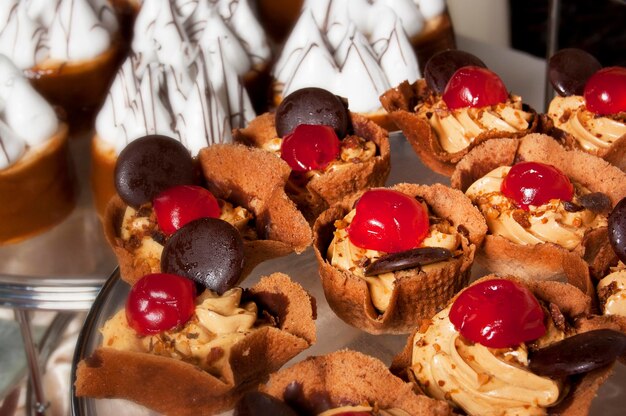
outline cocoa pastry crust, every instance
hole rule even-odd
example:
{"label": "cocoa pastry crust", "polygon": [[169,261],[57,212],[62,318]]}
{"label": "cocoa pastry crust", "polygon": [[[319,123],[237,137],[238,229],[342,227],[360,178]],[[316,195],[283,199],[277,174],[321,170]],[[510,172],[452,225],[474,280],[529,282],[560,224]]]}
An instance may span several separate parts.
{"label": "cocoa pastry crust", "polygon": [[[390,172],[390,146],[387,132],[363,116],[355,113],[350,113],[354,134],[375,143],[377,147],[377,155],[367,162],[350,164],[343,168],[330,172],[326,172],[310,180],[306,186],[306,191],[304,195],[289,194],[311,224],[319,214],[333,204],[339,201],[345,196],[370,187],[383,186]],[[253,147],[260,147],[265,143],[277,137],[275,125],[275,118],[273,113],[266,113],[254,119],[245,129],[237,129],[233,131],[234,140]]]}
{"label": "cocoa pastry crust", "polygon": [[626,172],[626,134],[616,140],[607,148],[601,148],[594,152],[584,150],[577,140],[572,135],[565,131],[554,126],[553,120],[546,114],[540,115],[540,126],[539,131],[553,137],[568,149],[575,149],[589,153],[599,157],[605,160],[625,172]]}
{"label": "cocoa pastry crust", "polygon": [[[308,223],[285,193],[284,188],[290,170],[286,163],[273,155],[260,149],[249,148],[242,145],[214,145],[200,151],[198,158],[209,190],[218,198],[227,200],[245,208],[254,214],[259,240],[244,240],[244,268],[242,272],[242,279],[246,276],[260,263],[269,259],[287,255],[293,252],[300,253],[310,246],[312,241],[312,232]],[[103,221],[105,235],[118,260],[122,279],[132,285],[142,277],[150,273],[158,273],[162,270],[160,263],[153,263],[125,248],[120,239],[121,225],[127,205],[117,195],[109,202]]]}
{"label": "cocoa pastry crust", "polygon": [[482,143],[492,139],[513,138],[521,137],[536,130],[538,125],[538,118],[535,110],[525,105],[524,110],[533,114],[529,128],[518,132],[509,132],[490,130],[482,133],[473,140],[468,147],[458,152],[449,153],[443,149],[437,136],[427,119],[419,116],[415,112],[415,108],[422,97],[431,94],[423,78],[412,84],[405,81],[396,87],[385,92],[380,98],[382,105],[389,113],[390,117],[402,132],[424,164],[437,173],[447,176],[451,176],[455,169],[456,164],[475,147]]}
{"label": "cocoa pastry crust", "polygon": [[[505,279],[514,281],[527,287],[536,297],[549,303],[555,304],[566,317],[569,322],[573,323],[574,333],[581,333],[597,329],[617,329],[616,325],[601,319],[589,319],[592,309],[592,299],[573,286],[562,282],[529,280],[511,276],[505,276],[490,274],[473,283],[494,279]],[[598,389],[609,377],[614,369],[612,365],[585,374],[577,379],[572,379],[571,388],[565,399],[555,406],[548,408],[550,414],[558,414],[564,416],[583,416],[588,415],[592,400],[595,398]],[[411,369],[414,336],[428,327],[424,324],[424,328],[416,328],[410,336],[403,351],[394,358],[390,368],[391,372],[406,381],[415,382],[415,388],[421,390],[416,382]],[[457,294],[450,304],[456,299]]]}
{"label": "cocoa pastry crust", "polygon": [[372,334],[393,333],[408,333],[423,319],[428,319],[445,306],[450,298],[468,283],[475,252],[482,243],[487,230],[487,226],[481,214],[462,193],[440,184],[429,186],[410,184],[399,184],[390,188],[411,196],[423,198],[437,217],[449,219],[462,232],[467,234],[467,239],[462,239],[462,256],[448,260],[444,265],[428,272],[415,268],[395,272],[395,282],[389,305],[382,315],[373,305],[369,289],[365,280],[349,272],[335,268],[325,257],[335,229],[334,222],[342,218],[353,209],[354,204],[363,192],[347,197],[320,215],[314,226],[314,249],[325,295],[330,307],[343,320],[349,324]]}
{"label": "cocoa pastry crust", "polygon": [[[608,196],[613,206],[626,195],[626,174],[602,159],[579,150],[568,150],[548,136],[540,134],[531,134],[519,139],[505,139],[483,143],[474,149],[459,162],[451,179],[452,187],[465,192],[471,184],[495,168],[523,161],[534,161],[554,165],[572,180],[581,184],[592,192],[601,192]],[[594,287],[588,276],[598,279],[605,275],[609,267],[617,263],[617,258],[610,246],[607,227],[600,227],[586,233],[580,245],[571,251],[551,243],[543,243],[535,245],[522,245],[516,244],[505,238],[488,234],[482,249],[477,255],[477,261],[490,271],[501,274],[514,274],[520,277],[530,279],[566,281],[593,297]]]}
{"label": "cocoa pastry crust", "polygon": [[117,157],[115,149],[105,141],[96,133],[92,138],[90,154],[91,152],[90,182],[93,200],[97,212],[101,220],[103,220],[108,202],[117,194],[114,182],[114,173]]}
{"label": "cocoa pastry crust", "polygon": [[59,223],[70,214],[76,203],[76,180],[70,155],[68,141],[68,125],[61,122],[56,133],[49,140],[37,147],[29,149],[17,163],[0,171],[0,245],[17,242],[40,233]]}
{"label": "cocoa pastry crust", "polygon": [[315,302],[302,287],[283,274],[275,273],[261,279],[259,283],[249,290],[249,296],[279,319],[278,327],[263,327],[255,330],[233,346],[226,372],[219,379],[191,364],[171,358],[145,353],[122,351],[100,346],[90,357],[83,360],[78,364],[75,386],[77,396],[100,398],[121,398],[133,401],[162,413],[170,415],[211,415],[230,409],[244,392],[254,387],[292,358],[315,342]]}
{"label": "cocoa pastry crust", "polygon": [[295,381],[301,385],[305,400],[312,402],[316,394],[327,393],[332,406],[357,405],[366,402],[372,405],[376,404],[380,409],[400,409],[414,416],[429,415],[435,416],[452,415],[452,410],[448,404],[414,392],[411,385],[392,375],[384,363],[377,359],[356,351],[342,350],[323,356],[311,357],[291,367],[272,374],[267,384],[260,387],[260,391],[271,395],[281,400],[288,385]]}

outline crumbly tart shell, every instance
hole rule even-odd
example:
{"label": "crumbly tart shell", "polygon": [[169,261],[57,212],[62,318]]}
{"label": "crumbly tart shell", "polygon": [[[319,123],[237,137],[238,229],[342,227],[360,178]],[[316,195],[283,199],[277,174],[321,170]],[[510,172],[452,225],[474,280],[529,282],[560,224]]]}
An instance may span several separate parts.
{"label": "crumbly tart shell", "polygon": [[[284,188],[290,170],[286,163],[265,151],[240,145],[214,145],[200,151],[198,158],[208,187],[216,197],[227,200],[251,211],[255,217],[257,232],[262,239],[254,240],[244,240],[244,268],[242,274],[242,279],[246,276],[261,262],[295,252],[300,253],[310,246],[312,241],[312,232],[308,223],[285,193]],[[121,278],[131,285],[147,274],[161,272],[160,264],[138,256],[124,247],[120,239],[121,225],[127,206],[116,194],[108,204],[103,223],[106,238],[113,249],[119,263]]]}
{"label": "crumbly tart shell", "polygon": [[298,284],[292,281],[287,275],[276,273],[262,279],[248,291],[253,299],[278,318],[279,327],[265,327],[255,330],[233,346],[226,373],[218,378],[189,363],[166,357],[145,353],[122,351],[100,346],[90,357],[78,363],[75,385],[77,396],[100,398],[121,398],[133,401],[162,413],[170,415],[211,415],[230,409],[244,392],[255,387],[292,358],[313,344],[316,340],[314,320],[316,316],[315,300]]}
{"label": "crumbly tart shell", "polygon": [[77,197],[76,188],[76,180],[70,155],[68,141],[68,125],[61,123],[56,133],[45,143],[27,152],[16,164],[0,171],[0,231],[0,245],[17,242],[40,233],[59,223],[69,215],[75,206]]}
{"label": "crumbly tart shell", "polygon": [[[581,333],[597,329],[608,329],[619,330],[618,326],[603,317],[591,317],[592,305],[591,298],[575,287],[566,283],[551,281],[534,281],[510,276],[491,274],[480,279],[472,284],[493,279],[508,279],[522,284],[532,291],[537,298],[556,305],[566,318],[567,322],[572,322],[576,333]],[[549,408],[549,414],[556,414],[564,416],[588,416],[591,404],[600,386],[609,378],[613,370],[613,365],[595,370],[573,380],[569,393],[557,406]],[[421,330],[418,326],[409,337],[406,345],[402,352],[395,357],[390,368],[391,372],[406,381],[413,382],[416,390],[422,391],[416,381],[411,369],[414,336]]]}
{"label": "crumbly tart shell", "polygon": [[[603,159],[626,172],[626,134],[613,142],[609,147],[601,149],[595,152],[587,152]],[[554,126],[553,120],[547,114],[542,114],[540,118],[540,126],[539,130],[544,133],[553,137],[568,149],[575,149],[585,151],[579,144],[577,140],[570,134]]]}
{"label": "crumbly tart shell", "polygon": [[[326,172],[312,179],[307,183],[304,195],[296,196],[290,195],[309,222],[312,223],[320,213],[346,196],[370,187],[383,186],[390,172],[390,146],[387,131],[383,129],[362,115],[351,113],[351,120],[354,134],[377,144],[377,153],[375,157],[365,162],[351,164],[345,168],[330,172]],[[248,127],[233,131],[233,137],[237,141],[253,147],[260,147],[265,143],[277,137],[275,126],[275,118],[273,113],[265,113],[252,121]]]}
{"label": "crumbly tart shell", "polygon": [[389,369],[379,360],[359,352],[348,350],[341,350],[324,356],[310,357],[305,360],[271,375],[269,381],[259,390],[284,401],[284,393],[291,382],[298,382],[302,387],[303,396],[306,402],[313,402],[320,393],[327,394],[331,405],[339,407],[348,404],[358,405],[366,402],[381,409],[400,409],[414,416],[441,416],[454,414],[446,402],[433,399],[413,391],[413,387],[390,373]]}
{"label": "crumbly tart shell", "polygon": [[475,252],[482,243],[487,230],[487,226],[481,214],[462,193],[440,184],[429,186],[409,184],[399,184],[390,188],[412,196],[418,196],[424,199],[436,216],[450,220],[457,227],[462,227],[469,237],[462,242],[462,255],[449,260],[441,267],[425,272],[415,268],[395,272],[395,281],[388,308],[382,315],[373,305],[369,289],[365,280],[347,271],[341,270],[331,265],[325,256],[335,229],[334,222],[349,213],[362,193],[348,197],[321,214],[314,226],[314,247],[325,296],[332,310],[343,320],[353,326],[372,334],[393,333],[409,333],[421,320],[429,318],[444,307],[453,296],[468,283]]}
{"label": "crumbly tart shell", "polygon": [[477,136],[467,148],[455,153],[449,153],[443,149],[435,132],[426,118],[418,116],[414,111],[420,95],[419,91],[424,91],[428,88],[424,79],[420,79],[411,85],[406,80],[396,87],[387,91],[380,97],[382,105],[389,113],[390,117],[407,139],[415,152],[424,164],[437,173],[447,176],[451,176],[457,163],[476,146],[491,139],[512,138],[521,137],[535,131],[538,125],[538,117],[535,110],[525,105],[525,110],[533,114],[531,124],[528,129],[517,132],[508,132],[489,130]]}
{"label": "crumbly tart shell", "polygon": [[[601,192],[607,195],[614,207],[626,194],[626,174],[602,159],[578,150],[567,150],[550,137],[542,134],[531,134],[519,139],[505,139],[486,142],[477,147],[459,162],[451,179],[452,187],[464,191],[473,183],[495,168],[523,161],[535,161],[553,165],[574,181],[579,183],[593,192]],[[520,277],[530,279],[567,281],[592,297],[595,289],[589,277],[600,278],[605,275],[608,267],[617,263],[617,258],[610,245],[606,226],[587,231],[580,245],[571,251],[551,243],[545,243],[534,245],[522,245],[516,244],[505,238],[488,234],[482,249],[477,255],[477,261],[491,272],[502,274],[513,274]]]}

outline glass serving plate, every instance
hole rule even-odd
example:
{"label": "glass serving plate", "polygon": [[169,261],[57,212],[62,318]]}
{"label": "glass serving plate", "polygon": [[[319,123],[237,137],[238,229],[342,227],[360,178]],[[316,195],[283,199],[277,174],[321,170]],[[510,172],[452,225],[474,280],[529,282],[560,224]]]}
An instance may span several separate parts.
{"label": "glass serving plate", "polygon": [[[292,255],[266,262],[257,267],[242,284],[245,288],[254,285],[260,277],[278,271],[288,274],[291,278],[299,283],[316,298],[318,314],[316,323],[317,329],[317,343],[291,360],[286,366],[296,363],[311,355],[320,355],[346,348],[356,350],[378,358],[389,365],[393,357],[401,351],[407,342],[407,335],[371,335],[345,324],[333,313],[325,299],[313,250],[310,248],[301,255]],[[116,271],[104,286],[87,318],[85,325],[78,341],[73,363],[72,380],[75,379],[75,367],[80,360],[89,355],[102,342],[99,330],[107,319],[124,306],[129,286],[119,279],[119,275]],[[437,182],[449,185],[449,178],[434,173],[424,166],[413,152],[408,143],[400,134],[392,134],[390,139],[392,144],[392,168],[388,185],[403,182],[430,184]],[[88,416],[122,414],[130,416],[156,415],[152,411],[125,400],[77,398],[73,393],[72,404],[72,415],[77,416]],[[623,415],[623,410],[626,405],[626,367],[617,364],[615,373],[601,389],[592,409],[591,415]],[[473,272],[473,278],[485,274],[475,266]],[[231,411],[223,414],[230,415]]]}

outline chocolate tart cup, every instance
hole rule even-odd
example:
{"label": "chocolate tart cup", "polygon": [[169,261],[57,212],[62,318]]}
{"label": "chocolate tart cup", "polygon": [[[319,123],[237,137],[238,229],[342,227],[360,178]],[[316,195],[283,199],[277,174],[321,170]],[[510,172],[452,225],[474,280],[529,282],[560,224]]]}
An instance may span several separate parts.
{"label": "chocolate tart cup", "polygon": [[393,333],[409,333],[421,320],[430,318],[447,304],[450,298],[468,283],[475,252],[482,242],[487,230],[484,218],[465,196],[460,192],[439,184],[428,186],[409,184],[400,184],[390,187],[411,196],[418,196],[424,199],[436,216],[448,219],[467,233],[467,238],[462,239],[462,256],[448,260],[441,267],[425,272],[415,268],[395,272],[395,282],[388,308],[381,314],[373,305],[369,289],[365,280],[347,271],[341,270],[331,265],[325,257],[335,229],[334,222],[349,213],[362,193],[351,196],[336,204],[320,215],[314,226],[314,249],[325,295],[332,310],[346,323],[372,334]]}
{"label": "chocolate tart cup", "polygon": [[524,110],[532,113],[533,117],[529,128],[518,132],[509,132],[489,130],[476,137],[469,146],[459,152],[449,153],[443,149],[434,129],[429,124],[427,119],[416,114],[414,110],[420,96],[424,95],[428,89],[425,80],[421,79],[412,84],[405,81],[398,86],[388,91],[380,97],[383,107],[390,113],[390,117],[398,127],[402,131],[416,153],[424,164],[437,173],[447,176],[451,176],[457,163],[476,146],[486,141],[494,139],[521,137],[536,130],[538,123],[538,117],[535,111],[529,107],[525,106]]}
{"label": "chocolate tart cup", "polygon": [[76,181],[68,145],[68,126],[63,123],[59,127],[57,132],[46,143],[31,149],[15,164],[0,171],[0,231],[0,244],[14,243],[42,232],[59,223],[69,215],[76,203]]}
{"label": "chocolate tart cup", "polygon": [[456,44],[451,17],[450,16],[448,10],[444,10],[440,15],[432,18],[425,21],[425,26],[422,32],[410,38],[410,40],[417,58],[420,70],[423,74],[425,65],[432,56],[437,53],[449,49],[456,49]]}
{"label": "chocolate tart cup", "polygon": [[284,401],[284,392],[291,383],[295,382],[301,385],[304,402],[314,404],[322,394],[327,398],[332,406],[359,405],[365,402],[383,409],[401,409],[413,416],[428,415],[434,416],[453,415],[450,406],[445,403],[414,392],[411,385],[392,375],[384,364],[379,360],[359,352],[348,350],[341,350],[324,356],[312,357],[271,375],[269,381],[259,390]]}
{"label": "chocolate tart cup", "polygon": [[[598,329],[616,329],[615,325],[601,320],[587,319],[591,312],[591,299],[574,286],[562,282],[530,280],[509,276],[500,276],[492,274],[479,279],[474,283],[494,279],[508,279],[522,284],[532,291],[535,296],[550,303],[554,303],[566,317],[567,322],[573,322],[576,334]],[[613,364],[585,374],[581,377],[572,378],[571,388],[565,399],[560,402],[556,406],[548,408],[549,414],[556,414],[564,416],[578,416],[588,415],[592,400],[595,398],[598,389],[608,378],[612,372]],[[421,330],[417,328],[411,334],[403,351],[395,357],[390,368],[391,372],[404,380],[414,383],[417,390],[421,391],[411,370],[413,343],[414,337]]]}
{"label": "chocolate tart cup", "polygon": [[553,120],[546,114],[542,114],[540,118],[540,130],[544,133],[553,137],[568,149],[575,149],[592,154],[599,157],[626,172],[626,134],[613,142],[609,147],[597,150],[596,152],[590,152],[583,149],[575,138],[570,134],[554,126]]}
{"label": "chocolate tart cup", "polygon": [[[377,147],[377,156],[365,162],[349,164],[344,168],[330,172],[326,172],[310,180],[306,186],[306,192],[302,195],[289,195],[311,224],[321,212],[348,195],[370,187],[383,186],[390,172],[390,146],[387,132],[362,115],[351,113],[351,118],[354,134],[375,143]],[[233,131],[233,137],[237,141],[253,147],[261,147],[264,143],[277,137],[275,126],[275,118],[273,113],[265,113],[252,121],[248,127]]]}
{"label": "chocolate tart cup", "polygon": [[189,363],[166,357],[145,353],[123,351],[100,346],[91,356],[78,364],[75,383],[77,396],[101,398],[121,398],[131,400],[162,413],[170,415],[211,415],[230,409],[244,392],[254,387],[292,358],[315,342],[315,302],[300,285],[291,281],[287,275],[275,273],[263,279],[248,291],[252,299],[279,318],[279,327],[263,327],[255,330],[233,346],[226,371],[218,378]]}
{"label": "chocolate tart cup", "polygon": [[[593,192],[602,192],[608,196],[613,206],[626,195],[626,174],[598,157],[576,150],[566,150],[549,136],[538,134],[530,134],[521,139],[505,139],[483,143],[471,151],[457,166],[451,178],[452,187],[465,191],[474,182],[495,168],[523,161],[535,161],[553,165],[574,181],[579,183]],[[589,276],[600,278],[605,275],[608,267],[617,263],[617,258],[609,244],[607,226],[587,231],[580,245],[571,251],[551,243],[545,243],[534,245],[524,245],[516,244],[505,238],[488,234],[482,249],[477,255],[477,261],[490,271],[500,274],[514,274],[519,277],[531,279],[567,281],[592,297],[595,290]]]}
{"label": "chocolate tart cup", "polygon": [[[242,272],[242,279],[246,276],[261,262],[295,252],[300,253],[310,246],[312,241],[312,234],[310,226],[291,200],[286,195],[284,189],[290,170],[286,163],[268,152],[240,145],[214,145],[200,150],[198,158],[206,179],[208,189],[212,191],[216,197],[224,199],[250,210],[255,215],[258,240],[244,240],[244,268]],[[131,285],[147,274],[161,272],[160,260],[138,256],[122,246],[120,238],[121,225],[127,205],[116,195],[109,201],[103,222],[105,235],[118,260],[122,279]]]}

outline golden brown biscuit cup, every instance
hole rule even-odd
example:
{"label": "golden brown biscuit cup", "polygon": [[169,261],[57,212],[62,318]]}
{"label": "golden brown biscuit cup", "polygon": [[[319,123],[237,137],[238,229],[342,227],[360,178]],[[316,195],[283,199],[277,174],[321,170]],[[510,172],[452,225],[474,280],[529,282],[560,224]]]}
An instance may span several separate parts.
{"label": "golden brown biscuit cup", "polygon": [[[390,172],[390,146],[387,131],[383,129],[363,116],[355,113],[350,113],[354,134],[376,144],[377,148],[376,156],[372,159],[362,163],[352,163],[341,169],[330,172],[325,172],[309,181],[306,186],[306,192],[302,195],[289,194],[310,223],[323,211],[346,196],[370,187],[383,186]],[[265,113],[252,121],[248,127],[232,131],[235,141],[254,147],[262,147],[264,143],[277,138],[274,113]]]}
{"label": "golden brown biscuit cup", "polygon": [[76,180],[68,147],[68,126],[61,123],[55,135],[42,145],[28,151],[16,164],[0,171],[0,241],[0,245],[17,242],[40,233],[59,223],[68,216],[75,206],[77,196],[75,184]]}
{"label": "golden brown biscuit cup", "polygon": [[[495,168],[502,166],[509,166],[522,161],[533,161],[553,165],[572,180],[581,184],[592,192],[601,192],[608,196],[613,206],[626,195],[626,174],[598,157],[576,150],[567,150],[550,137],[542,134],[531,134],[519,139],[504,139],[486,142],[473,149],[457,166],[451,178],[452,187],[466,192],[469,186]],[[490,271],[499,274],[512,274],[522,278],[545,280],[557,280],[566,281],[575,286],[590,296],[594,296],[595,289],[590,277],[599,278],[603,277],[610,266],[617,264],[617,258],[609,243],[607,226],[587,231],[580,245],[571,251],[552,243],[543,243],[535,245],[518,245],[503,237],[487,234],[482,248],[477,255],[477,261]]]}
{"label": "golden brown biscuit cup", "polygon": [[[619,330],[616,325],[600,317],[591,317],[592,305],[591,298],[572,285],[563,282],[531,280],[511,276],[497,275],[492,274],[479,279],[472,284],[493,279],[504,279],[511,280],[525,286],[538,298],[546,302],[555,304],[563,314],[568,322],[573,323],[574,333],[581,333],[598,329],[608,329]],[[614,369],[612,365],[585,374],[581,377],[572,378],[571,388],[566,397],[555,406],[548,409],[550,414],[556,414],[566,416],[583,416],[588,415],[592,400],[595,398],[598,389],[609,377]],[[423,333],[427,328],[426,324],[422,328],[416,327],[410,336],[403,351],[394,358],[390,368],[392,373],[397,375],[404,380],[415,384],[415,388],[421,391],[411,368],[414,339],[417,333]],[[458,294],[450,302],[454,302]]]}
{"label": "golden brown biscuit cup", "polygon": [[372,334],[393,333],[409,333],[421,320],[429,318],[444,307],[452,296],[468,284],[475,252],[482,242],[487,230],[485,220],[468,198],[460,192],[439,184],[428,186],[409,184],[399,184],[390,188],[414,197],[421,197],[436,217],[449,219],[466,238],[462,238],[462,256],[448,260],[441,267],[425,272],[416,268],[394,272],[396,279],[388,308],[382,315],[373,305],[369,289],[365,280],[347,271],[341,270],[331,265],[326,256],[335,229],[334,222],[342,218],[351,211],[363,192],[348,197],[321,214],[314,225],[314,249],[319,267],[319,272],[326,298],[332,310],[347,323]]}
{"label": "golden brown biscuit cup", "polygon": [[415,152],[424,164],[437,173],[447,176],[451,176],[457,163],[476,146],[488,140],[506,138],[517,138],[533,132],[538,128],[538,117],[535,111],[525,105],[524,110],[533,114],[530,126],[527,130],[516,132],[509,132],[490,130],[482,133],[473,140],[468,147],[458,152],[449,153],[443,149],[437,136],[427,119],[416,114],[414,110],[420,98],[428,93],[428,88],[424,79],[421,79],[412,84],[405,81],[396,87],[388,91],[380,97],[382,105],[389,113],[390,117],[407,139]]}
{"label": "golden brown biscuit cup", "polygon": [[[208,189],[217,197],[243,207],[253,213],[259,240],[244,240],[244,268],[242,272],[242,279],[246,276],[260,263],[269,259],[284,256],[293,252],[300,253],[310,246],[312,241],[312,232],[308,223],[285,193],[284,189],[290,170],[285,162],[271,154],[262,150],[239,145],[226,144],[210,146],[201,150],[198,157]],[[127,205],[116,195],[109,203],[103,220],[105,235],[119,261],[121,278],[131,285],[147,274],[161,272],[160,264],[144,258],[125,248],[120,238],[121,226]]]}
{"label": "golden brown biscuit cup", "polygon": [[266,379],[269,373],[275,371],[292,358],[315,343],[316,338],[314,321],[316,312],[314,301],[302,287],[283,274],[275,273],[263,279],[248,291],[252,300],[278,318],[278,327],[263,327],[256,329],[233,346],[226,371],[218,378],[189,363],[172,358],[145,353],[122,351],[102,346],[96,349],[92,355],[78,363],[75,383],[76,395],[97,398],[121,398],[133,401],[167,415],[212,415],[232,408],[241,395]]}
{"label": "golden brown biscuit cup", "polygon": [[271,375],[269,381],[258,390],[284,401],[284,392],[291,383],[298,383],[302,388],[302,395],[305,403],[312,403],[322,394],[328,398],[331,406],[361,405],[365,402],[371,405],[375,405],[380,409],[400,409],[413,416],[430,415],[435,416],[453,415],[452,410],[446,403],[414,392],[412,386],[391,374],[382,361],[356,351],[342,350],[324,356],[310,357],[305,360]]}
{"label": "golden brown biscuit cup", "polygon": [[91,141],[91,161],[90,180],[92,195],[96,211],[102,220],[108,203],[113,196],[117,195],[114,180],[114,172],[117,159],[117,154],[114,148],[109,144],[100,138],[96,133]]}

